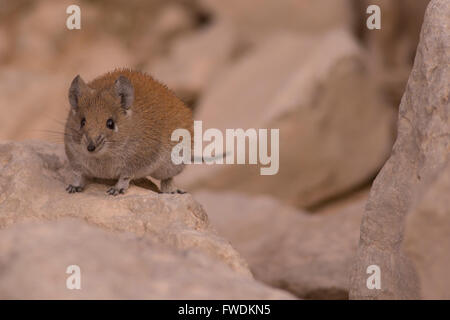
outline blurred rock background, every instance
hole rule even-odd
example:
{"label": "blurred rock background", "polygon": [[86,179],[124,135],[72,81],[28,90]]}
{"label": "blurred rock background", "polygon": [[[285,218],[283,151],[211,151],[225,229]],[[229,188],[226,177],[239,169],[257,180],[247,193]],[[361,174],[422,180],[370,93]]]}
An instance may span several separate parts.
{"label": "blurred rock background", "polygon": [[[413,64],[424,14],[429,0],[227,0],[153,0],[149,1],[89,0],[80,1],[52,0],[1,0],[0,12],[0,141],[36,139],[62,143],[62,130],[68,108],[67,89],[76,73],[88,80],[117,67],[129,67],[145,71],[165,83],[194,110],[194,119],[203,121],[203,128],[280,128],[280,170],[276,176],[260,176],[258,166],[189,166],[178,180],[206,209],[215,228],[232,243],[248,262],[256,278],[273,286],[287,290],[302,298],[348,298],[349,265],[357,247],[360,221],[371,183],[389,156],[395,139],[398,108]],[[367,30],[365,10],[369,4],[379,4],[382,14],[382,30]],[[65,26],[67,5],[78,4],[81,8],[81,30],[68,30]]]}
{"label": "blurred rock background", "polygon": [[[9,115],[0,117],[0,140],[21,140],[33,138],[62,142],[61,134],[46,131],[61,132],[67,111],[67,86],[77,73],[89,80],[116,67],[130,67],[148,72],[174,90],[195,112],[195,118],[204,121],[204,128],[281,128],[280,171],[276,176],[262,177],[255,166],[192,166],[182,175],[180,183],[190,190],[205,188],[274,196],[283,202],[297,207],[316,210],[325,204],[350,196],[355,191],[367,188],[389,154],[394,139],[397,108],[412,64],[423,15],[428,1],[392,1],[308,0],[256,1],[183,0],[121,1],[86,0],[77,2],[81,9],[81,30],[67,30],[65,9],[74,1],[21,0],[3,2],[0,11],[0,111]],[[366,27],[366,9],[369,4],[376,3],[382,7],[382,30],[369,31]]]}

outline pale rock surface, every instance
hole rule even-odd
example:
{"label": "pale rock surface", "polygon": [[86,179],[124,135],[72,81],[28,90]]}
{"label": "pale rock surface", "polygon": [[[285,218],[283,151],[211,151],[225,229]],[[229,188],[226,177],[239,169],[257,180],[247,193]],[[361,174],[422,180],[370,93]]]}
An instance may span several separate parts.
{"label": "pale rock surface", "polygon": [[450,269],[450,166],[448,163],[446,168],[438,173],[433,182],[430,184],[421,200],[407,217],[404,238],[404,250],[412,260],[418,273],[420,284],[420,296],[424,299],[450,299],[450,278],[448,274]]}
{"label": "pale rock surface", "polygon": [[[448,290],[443,290],[440,283],[435,291],[429,288],[437,283],[440,270],[449,270],[447,254],[437,258],[439,248],[431,248],[431,243],[435,236],[444,234],[448,229],[448,205],[445,210],[441,208],[448,196],[445,185],[448,178],[449,132],[449,89],[450,75],[449,71],[450,55],[450,2],[446,0],[432,0],[427,9],[414,65],[399,111],[398,136],[391,155],[373,184],[361,226],[361,236],[354,268],[352,272],[350,298],[357,299],[409,299],[433,296],[430,292],[434,292],[434,297],[448,298]],[[369,290],[366,285],[367,275],[366,270],[369,265],[379,265],[381,273],[381,290]],[[430,206],[430,202],[439,193],[439,200],[433,205],[430,212],[425,211],[430,220],[422,225],[418,225],[418,221],[424,218],[424,210]],[[425,262],[434,267],[425,271],[422,259],[428,255],[436,260]],[[405,235],[409,250],[415,254],[407,256],[402,249]],[[431,231],[429,227],[437,222],[432,219],[439,219],[439,228]],[[429,275],[433,272],[433,278],[420,278]],[[417,237],[425,237],[422,244]],[[424,292],[419,290],[422,282]]]}
{"label": "pale rock surface", "polygon": [[318,34],[336,28],[349,28],[352,22],[352,11],[351,2],[347,0],[336,0],[332,1],[324,0],[281,0],[277,1],[267,0],[249,0],[245,1],[235,0],[221,1],[223,0],[200,0],[199,2],[206,10],[210,11],[214,18],[230,21],[238,29],[238,35],[243,43],[247,44],[253,44],[258,42],[271,33],[283,31],[307,34]]}
{"label": "pale rock surface", "polygon": [[219,73],[231,56],[233,52],[235,43],[235,37],[232,26],[226,23],[217,22],[198,31],[175,40],[168,55],[165,55],[151,64],[147,71],[153,76],[164,83],[171,89],[175,91],[178,96],[187,102],[195,100],[206,87],[213,78]]}
{"label": "pale rock surface", "polygon": [[65,217],[74,217],[107,230],[131,232],[139,236],[148,236],[162,243],[181,250],[191,249],[206,254],[228,265],[237,272],[250,277],[250,273],[245,262],[226,240],[222,238],[209,226],[207,214],[200,205],[189,194],[177,195],[159,194],[153,191],[132,185],[125,195],[114,197],[105,194],[108,186],[104,184],[89,184],[83,193],[69,194],[65,191],[69,175],[68,164],[62,146],[43,142],[28,142],[24,143],[0,143],[0,230],[21,221],[33,221],[52,220]]}
{"label": "pale rock surface", "polygon": [[231,192],[216,193],[205,191],[199,191],[194,194],[195,199],[202,203],[207,211],[212,224],[220,234],[226,237],[248,262],[252,271],[257,279],[271,285],[291,292],[301,298],[310,299],[348,299],[349,273],[358,242],[360,221],[364,210],[365,198],[325,214],[309,214],[292,207],[284,205],[272,198],[263,196],[251,197]]}
{"label": "pale rock surface", "polygon": [[56,142],[63,142],[63,136],[64,120],[69,110],[69,106],[67,100],[67,89],[70,84],[69,79],[58,74],[52,74],[8,67],[3,67],[0,76],[0,89],[2,93],[0,96],[0,113],[5,115],[0,117],[0,140],[20,140],[32,138]]}
{"label": "pale rock surface", "polygon": [[[237,274],[221,263],[204,255],[187,250],[175,250],[147,238],[128,233],[117,234],[88,225],[80,220],[64,218],[58,221],[20,223],[0,231],[0,299],[292,299],[292,295],[268,287],[244,275]],[[80,267],[80,290],[67,288],[67,281],[72,286],[74,274],[67,273],[67,268],[74,265]]]}

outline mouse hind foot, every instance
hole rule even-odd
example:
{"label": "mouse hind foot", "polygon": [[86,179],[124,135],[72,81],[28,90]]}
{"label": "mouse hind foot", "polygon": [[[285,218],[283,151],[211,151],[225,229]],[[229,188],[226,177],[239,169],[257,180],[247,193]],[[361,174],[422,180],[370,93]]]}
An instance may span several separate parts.
{"label": "mouse hind foot", "polygon": [[160,187],[161,193],[176,194],[182,194],[186,193],[186,192],[176,187],[174,183],[173,178],[167,178],[169,179],[165,179],[161,180],[161,184]]}

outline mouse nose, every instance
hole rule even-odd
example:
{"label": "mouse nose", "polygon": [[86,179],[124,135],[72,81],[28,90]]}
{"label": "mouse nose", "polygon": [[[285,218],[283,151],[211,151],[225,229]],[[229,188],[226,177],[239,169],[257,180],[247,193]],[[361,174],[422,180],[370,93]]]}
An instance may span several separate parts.
{"label": "mouse nose", "polygon": [[95,151],[96,148],[94,144],[92,142],[87,146],[87,150],[90,152],[91,152]]}

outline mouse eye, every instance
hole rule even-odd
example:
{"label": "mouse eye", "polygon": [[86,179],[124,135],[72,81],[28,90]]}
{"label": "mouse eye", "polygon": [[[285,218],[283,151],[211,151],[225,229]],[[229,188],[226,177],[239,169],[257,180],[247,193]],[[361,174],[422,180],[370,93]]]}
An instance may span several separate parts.
{"label": "mouse eye", "polygon": [[80,128],[83,128],[84,127],[86,123],[86,119],[84,117],[81,121],[80,126]]}
{"label": "mouse eye", "polygon": [[106,123],[107,128],[111,129],[112,131],[115,127],[115,125],[113,120],[112,119],[108,119]]}

